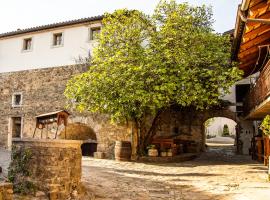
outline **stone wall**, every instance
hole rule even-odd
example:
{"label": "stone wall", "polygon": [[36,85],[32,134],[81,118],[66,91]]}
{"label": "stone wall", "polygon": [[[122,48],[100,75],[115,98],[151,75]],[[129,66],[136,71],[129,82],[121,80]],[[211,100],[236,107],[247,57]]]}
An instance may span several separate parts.
{"label": "stone wall", "polygon": [[13,198],[13,187],[11,183],[1,183],[0,181],[0,200],[12,200]]}
{"label": "stone wall", "polygon": [[[46,113],[64,109],[66,105],[66,100],[63,94],[66,87],[66,83],[72,76],[86,71],[87,67],[80,65],[70,66],[40,69],[0,74],[0,147],[11,147],[12,134],[11,121],[12,117],[22,117],[22,138],[29,138],[33,135],[35,127],[35,116]],[[195,141],[202,151],[204,147],[205,137],[203,125],[206,119],[213,117],[227,117],[231,119],[235,116],[230,110],[217,110],[213,112],[206,112],[202,113],[191,109],[182,110],[177,108],[169,109],[163,114],[157,136],[174,137],[185,140]],[[79,113],[73,110],[68,110],[71,114],[68,123],[71,124],[67,128],[68,135],[79,123],[93,130],[88,139],[96,138],[98,143],[97,150],[101,152],[105,152],[107,158],[113,158],[114,145],[116,140],[122,140],[131,141],[131,127],[124,125],[115,125],[110,123],[110,118],[105,115],[85,113]],[[12,107],[12,95],[17,92],[22,93],[22,106],[16,108]],[[56,130],[56,126],[51,125],[44,131],[43,138],[48,133],[48,137],[52,138]],[[77,135],[76,139],[81,139],[85,141],[87,133],[81,128]],[[63,133],[64,127],[60,127],[59,134],[59,138],[63,138]],[[41,131],[37,129],[36,136],[41,138]]]}
{"label": "stone wall", "polygon": [[[11,147],[12,134],[11,121],[11,117],[22,117],[22,137],[27,138],[32,137],[35,127],[35,116],[46,113],[64,109],[66,105],[66,100],[63,94],[68,80],[74,75],[87,71],[87,67],[80,65],[69,66],[30,70],[7,73],[0,73],[0,136],[0,147]],[[96,135],[98,146],[98,151],[108,152],[106,157],[112,157],[112,150],[115,140],[130,140],[129,131],[126,126],[112,125],[108,116],[102,115],[92,115],[88,113],[79,113],[72,110],[68,110],[71,114],[69,123],[82,123],[92,129]],[[22,106],[18,107],[12,107],[12,95],[18,92],[22,94]],[[56,130],[56,126],[48,126],[48,136],[52,138]],[[37,130],[36,136],[38,137],[42,136],[40,130]],[[59,133],[64,129],[61,126]],[[46,135],[47,130],[45,130],[43,136]]]}
{"label": "stone wall", "polygon": [[[46,140],[22,139],[24,140],[16,139],[13,141],[12,160],[10,165],[9,176],[13,177],[14,191],[20,192],[24,192],[27,194],[38,191],[42,191],[48,196],[54,196],[55,199],[69,199],[74,193],[78,193],[80,191],[81,183],[81,176],[82,172],[81,159],[82,159],[81,148],[82,141],[68,140]],[[25,169],[19,169],[22,165]],[[21,160],[23,156],[25,160]]]}

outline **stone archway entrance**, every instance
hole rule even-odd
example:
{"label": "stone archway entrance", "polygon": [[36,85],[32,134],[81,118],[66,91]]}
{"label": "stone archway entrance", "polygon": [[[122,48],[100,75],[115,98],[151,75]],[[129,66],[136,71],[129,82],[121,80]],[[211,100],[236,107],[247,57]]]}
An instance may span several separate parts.
{"label": "stone archway entrance", "polygon": [[213,117],[215,118],[211,118],[204,122],[204,132],[206,140],[205,139],[205,144],[207,147],[212,146],[220,147],[225,146],[229,147],[229,145],[234,152],[236,151],[235,145],[236,143],[236,129],[237,123],[233,120],[228,118],[222,117]]}
{"label": "stone archway entrance", "polygon": [[[201,126],[202,142],[202,146],[201,150],[205,152],[206,148],[207,132],[205,125],[207,125],[205,123],[210,119],[221,119],[220,122],[219,122],[222,127],[221,128],[223,129],[225,124],[231,123],[230,127],[227,128],[231,129],[231,132],[234,132],[234,143],[236,146],[237,148],[238,144],[239,132],[240,121],[235,112],[234,112],[228,108],[224,108],[220,109],[205,111],[202,118],[201,119]],[[234,128],[235,130],[233,131],[232,129]],[[224,141],[225,143],[225,138]]]}
{"label": "stone archway entrance", "polygon": [[[83,123],[77,122],[75,123],[71,123],[66,127],[66,139],[71,140],[82,140],[83,142],[82,146],[81,147],[83,156],[92,156],[95,154],[93,153],[97,151],[97,139],[95,131],[90,127]],[[59,138],[64,140],[65,136],[65,131],[63,130],[60,134]]]}

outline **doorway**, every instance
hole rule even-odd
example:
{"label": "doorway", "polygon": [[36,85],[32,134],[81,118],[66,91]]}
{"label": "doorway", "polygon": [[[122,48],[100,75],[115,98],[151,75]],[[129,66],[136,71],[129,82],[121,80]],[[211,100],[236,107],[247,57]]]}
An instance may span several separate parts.
{"label": "doorway", "polygon": [[20,117],[12,117],[11,120],[11,128],[12,138],[21,138],[22,126],[22,118]]}

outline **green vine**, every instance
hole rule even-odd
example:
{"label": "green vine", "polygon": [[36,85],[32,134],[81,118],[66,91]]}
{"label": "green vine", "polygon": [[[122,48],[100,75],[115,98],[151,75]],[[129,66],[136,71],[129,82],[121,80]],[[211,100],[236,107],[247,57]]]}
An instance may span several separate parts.
{"label": "green vine", "polygon": [[34,184],[30,181],[26,179],[31,175],[31,174],[29,170],[29,162],[32,158],[33,155],[30,149],[16,148],[18,147],[13,146],[12,149],[11,159],[12,159],[11,165],[9,167],[8,176],[8,180],[13,183],[15,193],[26,194],[33,194],[36,192],[36,188]]}

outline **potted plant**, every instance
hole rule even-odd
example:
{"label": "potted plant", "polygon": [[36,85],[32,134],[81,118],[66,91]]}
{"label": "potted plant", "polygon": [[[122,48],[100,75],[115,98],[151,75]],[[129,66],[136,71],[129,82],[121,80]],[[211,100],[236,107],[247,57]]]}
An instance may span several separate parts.
{"label": "potted plant", "polygon": [[165,148],[161,148],[160,152],[161,156],[162,157],[166,157],[167,156],[167,152]]}
{"label": "potted plant", "polygon": [[173,155],[172,149],[168,149],[167,154],[167,156],[172,157]]}
{"label": "potted plant", "polygon": [[155,145],[151,144],[152,145],[147,146],[148,152],[148,156],[153,157],[157,157],[158,155],[158,150],[157,150]]}

